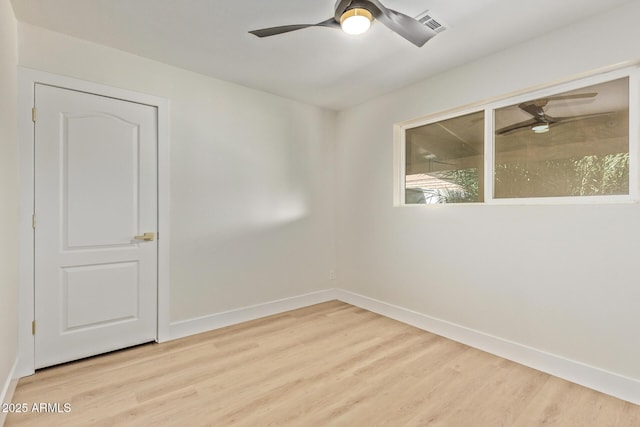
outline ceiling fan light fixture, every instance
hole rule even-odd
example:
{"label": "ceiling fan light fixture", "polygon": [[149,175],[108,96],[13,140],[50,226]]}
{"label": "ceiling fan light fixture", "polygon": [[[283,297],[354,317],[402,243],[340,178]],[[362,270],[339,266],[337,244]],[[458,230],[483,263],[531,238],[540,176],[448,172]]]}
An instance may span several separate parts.
{"label": "ceiling fan light fixture", "polygon": [[373,18],[372,14],[368,10],[361,8],[355,8],[347,10],[343,13],[340,19],[340,24],[343,31],[348,34],[353,35],[357,35],[365,33],[370,28]]}
{"label": "ceiling fan light fixture", "polygon": [[549,124],[547,123],[538,123],[540,124],[533,125],[531,128],[531,130],[535,133],[545,133],[549,131]]}

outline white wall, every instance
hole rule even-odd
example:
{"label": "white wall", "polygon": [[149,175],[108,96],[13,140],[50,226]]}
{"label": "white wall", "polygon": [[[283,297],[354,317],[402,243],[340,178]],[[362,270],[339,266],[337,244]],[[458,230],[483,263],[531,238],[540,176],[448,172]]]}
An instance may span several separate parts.
{"label": "white wall", "polygon": [[18,27],[19,41],[19,65],[163,97],[170,99],[171,123],[171,321],[179,321],[287,297],[295,296],[330,287],[328,271],[335,266],[332,179],[335,132],[335,113],[207,77],[106,47],[20,23]]}
{"label": "white wall", "polygon": [[639,1],[633,1],[607,14],[571,26],[434,77],[420,83],[340,113],[338,120],[337,179],[339,183],[337,200],[338,270],[343,288],[376,299],[640,381],[640,291],[638,269],[640,250],[640,204],[504,206],[450,206],[393,207],[393,124],[502,95],[624,61],[640,59]]}
{"label": "white wall", "polygon": [[[13,10],[9,0],[0,0],[0,404],[1,402],[3,389],[10,379],[9,375],[17,356],[17,310],[18,264],[17,256],[18,246],[17,226],[18,222],[18,182],[17,119],[16,115],[17,101],[17,79],[16,75],[17,53],[17,29]],[[0,414],[0,424],[2,424],[2,414]]]}

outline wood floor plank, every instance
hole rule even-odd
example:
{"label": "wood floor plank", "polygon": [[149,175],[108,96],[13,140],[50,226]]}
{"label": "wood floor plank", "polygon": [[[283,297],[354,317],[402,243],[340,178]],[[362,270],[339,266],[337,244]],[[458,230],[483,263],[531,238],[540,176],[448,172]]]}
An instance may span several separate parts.
{"label": "wood floor plank", "polygon": [[6,426],[242,426],[475,426],[595,426],[640,427],[640,407],[571,383],[341,302],[332,301],[161,344],[149,344],[38,371],[35,375],[20,380],[14,396],[14,403],[71,403],[71,413],[9,413]]}
{"label": "wood floor plank", "polygon": [[[260,402],[253,401],[247,402],[245,409],[254,408],[250,417],[245,420],[249,425],[253,422],[258,423],[260,419],[266,417],[281,425],[290,422],[301,415],[300,412],[308,412],[319,396],[314,395],[314,386],[320,386],[321,394],[335,400],[336,394],[328,394],[330,385],[340,380],[340,377],[353,379],[350,384],[341,384],[342,388],[354,392],[363,379],[369,381],[378,374],[386,372],[397,365],[403,365],[406,360],[416,358],[416,352],[426,349],[428,342],[433,338],[428,336],[421,337],[399,334],[398,336],[375,346],[356,353],[337,364],[329,363],[323,365],[311,375],[307,372],[303,372],[295,381],[295,386],[284,390],[278,390],[268,391]],[[288,402],[292,399],[301,400],[303,404],[293,411]],[[308,420],[303,416],[300,425],[310,425]],[[401,341],[406,351],[400,351],[397,345]],[[319,421],[318,425],[327,424]],[[263,404],[269,401],[269,405]]]}

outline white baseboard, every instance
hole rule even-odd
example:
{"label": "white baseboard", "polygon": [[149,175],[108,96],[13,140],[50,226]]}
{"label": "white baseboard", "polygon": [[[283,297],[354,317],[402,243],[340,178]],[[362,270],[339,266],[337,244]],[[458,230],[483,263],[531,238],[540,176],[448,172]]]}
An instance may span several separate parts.
{"label": "white baseboard", "polygon": [[228,311],[182,321],[174,322],[170,323],[169,328],[170,340],[213,330],[243,322],[292,310],[336,299],[336,294],[334,289],[329,289],[316,292],[250,306]]}
{"label": "white baseboard", "polygon": [[[6,403],[11,403],[18,382],[18,378],[15,375],[18,363],[17,357],[12,367],[8,374],[6,379],[0,392],[0,406]],[[6,418],[7,413],[0,411],[0,426],[3,426]]]}
{"label": "white baseboard", "polygon": [[635,404],[640,405],[640,381],[610,372],[533,348],[439,319],[341,289],[335,289],[336,299],[382,315],[487,352],[552,375]]}

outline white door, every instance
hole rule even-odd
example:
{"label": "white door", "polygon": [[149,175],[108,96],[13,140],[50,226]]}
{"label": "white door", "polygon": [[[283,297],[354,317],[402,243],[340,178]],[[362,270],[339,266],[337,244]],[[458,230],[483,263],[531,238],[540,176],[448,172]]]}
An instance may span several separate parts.
{"label": "white door", "polygon": [[157,111],[155,107],[46,85],[37,84],[35,90],[35,326],[35,367],[39,368],[155,340],[157,327],[157,243],[155,237],[157,229]]}

